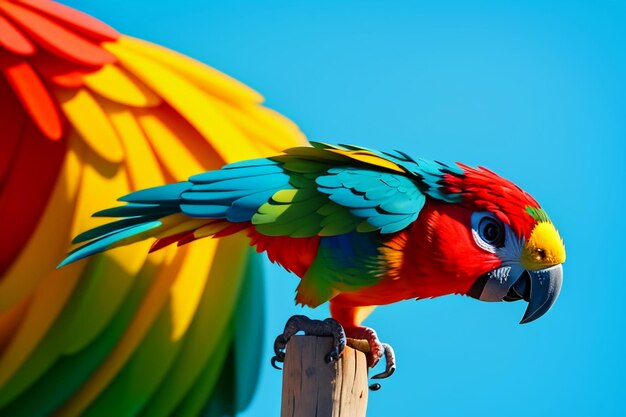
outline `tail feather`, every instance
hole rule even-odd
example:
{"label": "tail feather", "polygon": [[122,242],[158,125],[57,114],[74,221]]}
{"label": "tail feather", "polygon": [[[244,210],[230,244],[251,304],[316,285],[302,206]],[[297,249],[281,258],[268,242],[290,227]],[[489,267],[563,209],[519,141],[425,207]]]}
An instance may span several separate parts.
{"label": "tail feather", "polygon": [[143,239],[143,233],[153,229],[162,225],[161,221],[157,220],[154,220],[124,228],[118,231],[109,233],[86,244],[69,253],[68,255],[56,268],[60,268],[66,265],[100,252],[102,252],[113,247]]}
{"label": "tail feather", "polygon": [[123,206],[122,206],[105,209],[97,212],[92,215],[94,217],[106,217],[117,218],[141,216],[152,214],[160,214],[162,216],[175,213],[177,211],[174,206],[166,206],[154,204],[129,203]]}
{"label": "tail feather", "polygon": [[259,207],[266,203],[275,193],[289,184],[289,177],[277,162],[267,159],[261,159],[228,165],[219,170],[211,171],[193,176],[190,180],[141,190],[123,196],[118,200],[128,203],[124,206],[110,208],[97,212],[93,216],[118,218],[119,219],[84,232],[75,237],[72,243],[83,245],[70,253],[59,267],[97,253],[148,238],[157,238],[150,251],[155,251],[174,243],[182,245],[197,239],[210,236],[226,236],[248,228]]}
{"label": "tail feather", "polygon": [[156,215],[144,216],[130,217],[102,225],[86,231],[78,235],[72,240],[72,244],[77,244],[104,237],[108,235],[118,233],[131,227],[156,220],[157,220],[162,216]]}
{"label": "tail feather", "polygon": [[149,251],[149,253],[155,252],[168,246],[172,244],[180,241],[190,233],[188,232],[180,232],[182,233],[175,234],[158,239],[153,243]]}
{"label": "tail feather", "polygon": [[76,236],[73,240],[73,244],[84,244],[69,253],[57,268],[115,247],[131,244],[149,237],[159,237],[192,231],[203,225],[192,222],[185,216],[176,216],[180,211],[178,201],[182,192],[192,186],[190,182],[182,182],[138,191],[127,195],[118,200],[129,202],[124,206],[111,208],[100,211],[93,215],[97,217],[116,217],[120,219],[91,229]]}

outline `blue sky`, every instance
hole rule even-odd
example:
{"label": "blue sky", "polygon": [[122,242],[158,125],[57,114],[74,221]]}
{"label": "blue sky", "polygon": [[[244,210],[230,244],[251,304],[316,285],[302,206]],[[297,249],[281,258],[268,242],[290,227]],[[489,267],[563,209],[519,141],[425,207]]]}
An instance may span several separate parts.
{"label": "blue sky", "polygon": [[[452,296],[379,308],[365,324],[375,327],[381,337],[395,346],[400,368],[381,390],[370,395],[369,416],[397,415],[442,416],[622,416],[626,414],[626,304],[623,300],[624,166],[626,159],[626,5],[620,2],[486,1],[466,2],[270,1],[110,1],[68,2],[129,34],[156,42],[193,56],[241,80],[264,94],[268,105],[291,117],[311,139],[402,150],[415,156],[487,166],[530,192],[546,209],[564,237],[568,254],[561,296],[550,312],[538,321],[522,326],[517,324],[526,306],[522,303],[482,303],[464,297]],[[291,314],[303,312],[292,304],[297,279],[274,266],[267,265],[268,326],[261,386],[246,417],[279,415],[281,374],[269,367],[271,341]],[[321,318],[328,314],[327,307],[304,313]]]}

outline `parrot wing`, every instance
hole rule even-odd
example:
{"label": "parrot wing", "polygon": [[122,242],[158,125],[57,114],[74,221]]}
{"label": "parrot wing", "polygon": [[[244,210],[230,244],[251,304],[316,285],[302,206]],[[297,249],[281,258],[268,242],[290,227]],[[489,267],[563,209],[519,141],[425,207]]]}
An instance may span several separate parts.
{"label": "parrot wing", "polygon": [[[366,233],[376,231],[386,235],[404,229],[416,219],[428,196],[454,202],[459,196],[439,192],[440,183],[447,173],[456,173],[456,169],[443,164],[424,166],[413,160],[400,164],[364,148],[334,146],[312,142],[315,147],[298,147],[285,150],[282,155],[242,161],[226,165],[219,169],[191,176],[187,181],[140,190],[118,199],[129,204],[96,212],[95,217],[117,217],[122,219],[84,232],[74,238],[73,243],[80,244],[59,266],[63,266],[102,251],[153,237],[171,242],[188,243],[191,237],[200,238],[218,233],[222,236],[242,230],[252,225],[255,231],[267,236],[299,238],[333,236],[356,232]],[[231,233],[222,233],[226,227]],[[157,243],[157,248],[165,247]]]}
{"label": "parrot wing", "polygon": [[[186,179],[189,175],[241,159],[262,157],[305,142],[295,124],[261,105],[262,97],[253,90],[210,67],[156,45],[122,35],[100,21],[58,3],[41,0],[0,1],[0,122],[4,128],[0,147],[0,229],[4,231],[0,244],[0,415],[101,414],[194,415],[207,406],[232,412],[248,403],[255,383],[257,349],[242,349],[233,340],[239,334],[259,335],[257,319],[262,312],[262,300],[252,295],[260,282],[258,260],[241,239],[208,240],[177,250],[169,248],[147,256],[150,245],[146,242],[104,253],[62,269],[55,268],[75,234],[105,222],[89,214],[106,207],[116,197],[138,189]],[[231,262],[213,262],[218,258],[228,258]],[[217,393],[215,381],[224,380]]]}
{"label": "parrot wing", "polygon": [[[275,259],[288,269],[298,271],[302,278],[298,300],[313,307],[329,299],[336,288],[348,290],[370,284],[382,275],[365,269],[378,265],[378,236],[402,231],[417,218],[428,197],[455,203],[459,195],[439,192],[445,174],[458,174],[459,170],[440,163],[414,160],[400,154],[394,155],[352,146],[334,146],[313,142],[314,147],[299,147],[288,149],[281,155],[232,163],[219,169],[191,176],[188,181],[136,191],[121,198],[127,205],[98,212],[96,216],[118,217],[122,219],[90,230],[75,237],[74,243],[83,245],[73,250],[59,266],[66,265],[95,254],[149,238],[157,238],[151,249],[156,250],[176,242],[180,245],[208,236],[227,236],[245,230],[257,247],[264,247],[271,259]],[[285,250],[285,239],[291,239],[292,247],[303,244],[302,239],[321,239],[314,262],[292,264],[290,259],[297,251]],[[337,256],[346,248],[359,249],[351,259],[364,260],[358,265],[349,265]],[[305,241],[303,253],[310,246]]]}

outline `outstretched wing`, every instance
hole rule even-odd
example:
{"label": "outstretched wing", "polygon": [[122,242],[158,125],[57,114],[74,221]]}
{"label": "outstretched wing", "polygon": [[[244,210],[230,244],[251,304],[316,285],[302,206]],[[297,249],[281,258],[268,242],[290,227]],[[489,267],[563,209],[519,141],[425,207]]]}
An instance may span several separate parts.
{"label": "outstretched wing", "polygon": [[[4,130],[0,142],[0,283],[0,415],[84,414],[128,415],[141,411],[147,415],[194,414],[210,403],[217,407],[243,407],[250,397],[256,369],[247,365],[235,383],[219,387],[232,392],[227,396],[215,396],[215,383],[226,363],[252,360],[232,342],[236,332],[248,332],[246,317],[258,317],[260,300],[249,295],[259,282],[257,260],[239,239],[207,240],[178,250],[168,249],[147,256],[149,242],[110,251],[59,270],[55,268],[75,234],[105,222],[89,215],[108,206],[114,199],[133,190],[186,179],[191,174],[215,168],[232,161],[271,154],[305,141],[296,127],[286,119],[261,105],[262,96],[218,71],[162,47],[121,35],[101,22],[58,3],[41,0],[0,1],[0,124]],[[236,398],[236,404],[217,404],[225,398]],[[213,261],[221,256],[232,260],[226,264]]]}
{"label": "outstretched wing", "polygon": [[[312,142],[313,147],[301,147],[291,148],[276,156],[242,161],[226,165],[219,169],[191,176],[187,181],[135,191],[118,199],[129,204],[94,213],[98,217],[115,217],[123,219],[87,231],[75,237],[73,243],[81,244],[60,265],[65,265],[95,253],[149,238],[165,239],[167,245],[175,242],[188,243],[192,240],[216,234],[227,235],[249,228],[265,236],[300,238],[334,236],[354,232],[389,234],[404,229],[416,219],[428,197],[450,202],[458,201],[459,195],[441,191],[441,183],[445,175],[458,173],[458,169],[436,162],[407,160],[400,162],[380,152],[352,146],[334,146]],[[167,246],[157,242],[152,249]]]}
{"label": "outstretched wing", "polygon": [[[129,204],[98,212],[96,216],[118,217],[122,219],[90,230],[76,237],[73,242],[81,245],[72,251],[60,265],[66,265],[91,255],[149,238],[157,238],[151,249],[156,250],[176,242],[180,245],[209,236],[226,236],[242,231],[251,236],[259,249],[268,251],[269,256],[302,277],[297,300],[314,307],[329,299],[335,290],[349,290],[373,283],[380,278],[378,255],[378,236],[392,234],[408,227],[418,216],[428,197],[454,202],[460,196],[441,192],[441,183],[446,175],[458,173],[458,169],[437,162],[417,161],[401,155],[396,156],[353,146],[333,146],[313,142],[314,147],[291,148],[278,156],[242,161],[190,177],[188,181],[136,191],[119,199]],[[314,246],[313,254],[300,254],[293,260],[294,251],[284,250],[285,240],[294,247],[301,245],[306,248]],[[359,260],[359,265],[346,263],[344,254],[349,247],[352,253],[348,258]],[[311,290],[299,291],[310,286]]]}

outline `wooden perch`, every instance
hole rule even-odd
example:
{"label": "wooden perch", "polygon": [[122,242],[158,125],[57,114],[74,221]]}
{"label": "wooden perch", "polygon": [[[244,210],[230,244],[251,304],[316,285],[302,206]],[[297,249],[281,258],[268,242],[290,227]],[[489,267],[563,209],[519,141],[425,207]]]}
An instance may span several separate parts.
{"label": "wooden perch", "polygon": [[366,413],[368,394],[368,371],[366,358],[363,352],[347,347],[338,361],[329,365],[324,358],[332,350],[333,339],[329,337],[301,336],[293,336],[286,346],[286,355],[283,370],[282,408],[281,417],[364,417]]}

